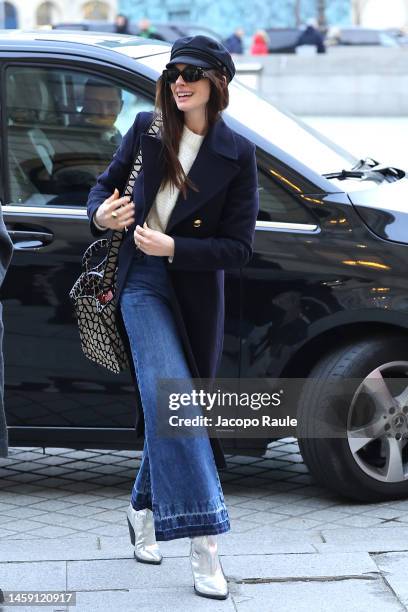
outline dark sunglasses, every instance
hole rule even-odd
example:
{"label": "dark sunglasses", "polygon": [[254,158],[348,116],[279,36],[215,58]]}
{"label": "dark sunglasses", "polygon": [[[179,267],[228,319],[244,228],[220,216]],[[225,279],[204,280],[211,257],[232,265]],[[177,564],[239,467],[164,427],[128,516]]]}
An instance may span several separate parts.
{"label": "dark sunglasses", "polygon": [[162,76],[164,81],[167,83],[175,83],[180,74],[185,82],[195,82],[207,76],[206,71],[200,67],[192,66],[186,66],[182,71],[175,67],[163,70]]}

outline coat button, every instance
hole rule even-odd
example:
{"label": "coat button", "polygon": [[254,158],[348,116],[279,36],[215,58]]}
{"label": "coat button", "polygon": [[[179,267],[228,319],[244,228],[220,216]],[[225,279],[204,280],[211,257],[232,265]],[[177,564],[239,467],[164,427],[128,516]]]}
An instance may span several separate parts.
{"label": "coat button", "polygon": [[194,227],[199,227],[201,226],[202,220],[200,219],[195,219],[193,223]]}

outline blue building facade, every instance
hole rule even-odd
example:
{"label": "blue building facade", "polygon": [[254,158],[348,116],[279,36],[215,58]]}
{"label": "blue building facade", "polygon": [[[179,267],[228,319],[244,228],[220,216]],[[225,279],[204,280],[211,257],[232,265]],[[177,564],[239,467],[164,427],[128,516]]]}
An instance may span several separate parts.
{"label": "blue building facade", "polygon": [[[224,37],[230,34],[238,27],[242,27],[245,31],[246,36],[250,36],[258,29],[277,27],[295,26],[299,21],[303,22],[312,17],[317,17],[317,10],[318,0],[220,0],[216,2],[209,0],[118,0],[118,8],[119,12],[127,15],[132,22],[145,17],[155,22],[185,21],[210,28]],[[347,25],[351,23],[351,0],[326,0],[324,4],[326,21],[328,25]]]}

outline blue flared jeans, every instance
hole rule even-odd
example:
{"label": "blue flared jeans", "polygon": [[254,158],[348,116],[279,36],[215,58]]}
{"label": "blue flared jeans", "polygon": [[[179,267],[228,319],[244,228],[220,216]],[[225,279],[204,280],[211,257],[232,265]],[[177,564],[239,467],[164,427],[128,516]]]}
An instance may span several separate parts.
{"label": "blue flared jeans", "polygon": [[223,533],[230,530],[230,522],[214,457],[207,430],[203,428],[200,435],[167,437],[157,434],[157,415],[162,414],[157,409],[158,398],[157,383],[159,378],[190,380],[191,374],[171,307],[168,275],[164,257],[147,255],[136,250],[120,300],[120,306],[124,323],[129,339],[142,405],[145,424],[145,438],[141,464],[134,483],[131,495],[131,503],[135,510],[149,508],[153,511],[156,540],[165,540]]}

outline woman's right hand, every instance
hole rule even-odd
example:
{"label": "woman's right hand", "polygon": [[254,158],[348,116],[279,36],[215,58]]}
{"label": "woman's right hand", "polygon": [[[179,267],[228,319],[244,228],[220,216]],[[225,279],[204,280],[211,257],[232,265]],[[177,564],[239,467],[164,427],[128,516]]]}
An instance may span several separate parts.
{"label": "woman's right hand", "polygon": [[117,188],[115,188],[114,193],[99,206],[94,215],[94,218],[99,226],[115,230],[122,230],[126,227],[131,225],[135,222],[134,210],[135,206],[130,197],[126,196],[119,198],[119,192]]}

